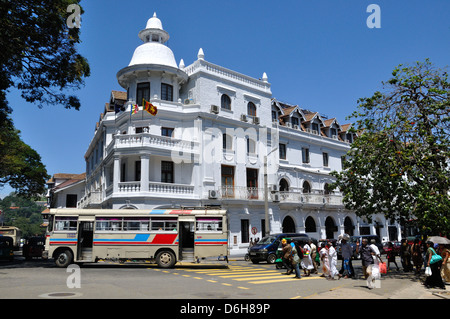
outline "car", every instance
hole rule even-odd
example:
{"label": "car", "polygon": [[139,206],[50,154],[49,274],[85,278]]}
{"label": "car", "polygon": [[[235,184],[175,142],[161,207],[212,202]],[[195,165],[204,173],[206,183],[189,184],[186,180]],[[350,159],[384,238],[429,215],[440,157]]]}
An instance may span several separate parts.
{"label": "car", "polygon": [[[400,251],[401,243],[400,241],[391,241],[392,245],[393,243],[393,248],[395,255],[399,255]],[[385,242],[383,245],[383,253],[387,253],[385,252],[387,251],[389,242]]]}
{"label": "car", "polygon": [[0,259],[6,259],[10,261],[14,260],[14,255],[13,238],[5,236],[0,236]]}
{"label": "car", "polygon": [[249,257],[252,263],[256,264],[262,261],[265,261],[270,264],[274,264],[277,258],[277,251],[282,239],[285,238],[293,238],[298,239],[299,237],[308,240],[309,236],[303,233],[279,233],[264,237],[249,249]]}
{"label": "car", "polygon": [[358,235],[356,236],[351,236],[349,242],[352,247],[353,251],[353,257],[354,259],[358,259],[360,258],[359,254],[356,253],[356,244],[358,241],[361,246],[362,244],[362,239],[364,238],[368,239],[369,244],[370,244],[372,239],[375,239],[376,243],[375,244],[379,250],[382,255],[384,252],[383,246],[379,237],[380,236],[374,235]]}
{"label": "car", "polygon": [[24,256],[26,260],[30,260],[34,257],[42,257],[42,253],[45,249],[45,237],[30,237],[23,246],[22,252],[23,258]]}

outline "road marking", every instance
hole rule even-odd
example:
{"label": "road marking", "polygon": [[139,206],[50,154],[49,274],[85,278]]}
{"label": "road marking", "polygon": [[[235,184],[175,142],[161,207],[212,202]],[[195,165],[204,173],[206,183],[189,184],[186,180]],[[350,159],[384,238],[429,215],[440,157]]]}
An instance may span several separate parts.
{"label": "road marking", "polygon": [[[261,276],[263,273],[260,272],[259,272],[255,274],[245,274],[239,273],[235,275],[218,276],[221,278],[229,278],[246,277],[252,277]],[[269,272],[263,274],[269,275],[278,273],[276,271],[273,271]]]}
{"label": "road marking", "polygon": [[224,283],[221,284],[227,286],[232,286],[232,284]]}
{"label": "road marking", "polygon": [[237,287],[237,288],[246,290],[251,289],[246,287],[239,287],[241,286]]}
{"label": "road marking", "polygon": [[319,277],[315,277],[303,278],[299,280],[289,277],[290,278],[278,279],[269,280],[255,281],[249,281],[249,283],[256,284],[273,283],[279,282],[296,281],[308,280],[315,279],[322,279]]}
{"label": "road marking", "polygon": [[208,282],[217,283],[217,281],[213,280],[207,280]]}
{"label": "road marking", "polygon": [[198,279],[202,279],[204,278],[198,277],[194,277],[193,278]]}
{"label": "road marking", "polygon": [[291,298],[289,299],[298,299],[302,297],[300,296],[296,296]]}

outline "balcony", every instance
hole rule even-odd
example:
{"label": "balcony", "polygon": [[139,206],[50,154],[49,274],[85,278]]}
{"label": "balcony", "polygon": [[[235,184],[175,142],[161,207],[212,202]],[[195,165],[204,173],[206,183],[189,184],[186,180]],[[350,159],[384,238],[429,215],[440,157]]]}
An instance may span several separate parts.
{"label": "balcony", "polygon": [[338,206],[342,206],[343,204],[341,195],[323,194],[316,194],[295,192],[283,191],[278,192],[271,194],[271,199],[283,203],[296,203],[300,204],[321,205]]}
{"label": "balcony", "polygon": [[140,133],[136,134],[120,134],[115,135],[112,142],[108,146],[106,150],[106,155],[112,152],[113,149],[122,149],[144,147],[156,149],[170,152],[175,155],[180,154],[187,154],[198,153],[199,148],[198,146],[198,142],[187,141],[170,137],[154,135],[149,133]]}
{"label": "balcony", "polygon": [[264,200],[264,188],[248,187],[222,186],[218,192],[218,199],[224,199],[247,200]]}

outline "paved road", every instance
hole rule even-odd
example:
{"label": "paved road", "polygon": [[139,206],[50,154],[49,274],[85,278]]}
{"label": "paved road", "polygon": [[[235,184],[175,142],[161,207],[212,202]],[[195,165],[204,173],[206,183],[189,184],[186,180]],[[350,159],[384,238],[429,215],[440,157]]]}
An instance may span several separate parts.
{"label": "paved road", "polygon": [[[201,264],[177,264],[176,268],[164,270],[149,264],[108,264],[102,263],[86,265],[71,272],[54,266],[53,261],[44,261],[40,260],[26,261],[19,257],[13,262],[0,261],[0,299],[19,298],[19,299],[60,298],[107,299],[111,298],[126,299],[184,299],[188,300],[203,299],[315,299],[332,298],[353,299],[358,298],[373,299],[404,298],[441,299],[447,295],[441,290],[427,290],[421,284],[421,278],[412,274],[394,270],[383,276],[379,287],[368,291],[362,278],[330,281],[315,275],[297,280],[282,274],[283,270],[277,270],[274,265],[262,264],[254,265],[241,259],[231,260],[228,265],[224,264],[205,265]],[[361,275],[360,261],[355,261],[354,266],[357,273]],[[81,288],[69,288],[68,284],[75,287],[79,284]]]}

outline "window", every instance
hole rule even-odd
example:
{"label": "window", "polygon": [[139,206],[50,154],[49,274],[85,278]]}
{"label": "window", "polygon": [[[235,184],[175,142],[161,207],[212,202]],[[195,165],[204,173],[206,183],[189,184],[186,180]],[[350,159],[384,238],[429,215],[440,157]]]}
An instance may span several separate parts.
{"label": "window", "polygon": [[344,169],[345,164],[346,160],[346,156],[344,155],[342,156],[341,157],[341,168]]}
{"label": "window", "polygon": [[247,153],[252,154],[256,154],[256,145],[255,141],[249,138],[247,138]]}
{"label": "window", "polygon": [[248,198],[251,199],[258,199],[258,169],[246,168],[247,182],[247,186]]}
{"label": "window", "polygon": [[305,232],[316,232],[316,224],[314,219],[310,216],[306,218],[305,223]]}
{"label": "window", "polygon": [[222,197],[225,198],[233,198],[234,196],[234,168],[235,167],[231,166],[222,165],[221,167],[222,185]]}
{"label": "window", "polygon": [[311,188],[310,184],[306,181],[304,181],[303,186],[303,193],[306,194],[311,193]]}
{"label": "window", "polygon": [[225,94],[224,93],[221,97],[221,108],[224,109],[231,110],[231,100],[229,96]]}
{"label": "window", "polygon": [[152,217],[151,220],[151,230],[154,231],[177,231],[177,218],[163,217]]}
{"label": "window", "polygon": [[325,153],[324,151],[323,156],[323,165],[324,167],[328,167],[329,163],[329,160],[328,153]]}
{"label": "window", "polygon": [[253,102],[249,102],[247,105],[247,114],[250,116],[256,116],[256,106]]}
{"label": "window", "polygon": [[278,116],[277,111],[272,110],[272,121],[278,121]]}
{"label": "window", "polygon": [[241,243],[248,243],[249,241],[249,220],[247,219],[242,219],[241,222]]}
{"label": "window", "polygon": [[286,144],[281,144],[280,142],[279,147],[279,158],[282,159],[286,159]]}
{"label": "window", "polygon": [[136,127],[135,132],[137,133],[135,134],[144,133],[148,133],[149,131],[148,125],[147,127]]}
{"label": "window", "polygon": [[77,195],[75,194],[67,194],[66,197],[66,207],[71,208],[76,208],[77,206]]}
{"label": "window", "polygon": [[162,83],[161,86],[161,99],[164,100],[169,101],[173,101],[173,86],[168,84]]}
{"label": "window", "polygon": [[223,149],[226,150],[232,150],[232,136],[224,133],[223,136]]}
{"label": "window", "polygon": [[161,182],[166,183],[174,183],[174,167],[173,162],[167,161],[161,161]]}
{"label": "window", "polygon": [[296,117],[292,117],[291,120],[292,126],[296,125],[299,126],[299,119]]}
{"label": "window", "polygon": [[56,217],[55,220],[55,226],[54,230],[57,231],[76,231],[77,229],[77,224],[78,218],[76,217]]}
{"label": "window", "polygon": [[161,136],[172,137],[173,137],[173,135],[174,129],[172,128],[162,127],[161,130]]}
{"label": "window", "polygon": [[315,123],[312,123],[312,130],[317,132],[318,135],[319,132],[319,124]]}
{"label": "window", "polygon": [[141,161],[136,161],[135,164],[135,179],[133,180],[137,181],[140,181],[141,179]]}
{"label": "window", "polygon": [[139,105],[143,105],[143,99],[145,99],[147,101],[151,100],[150,99],[150,83],[148,82],[144,83],[139,83],[137,84],[136,103]]}
{"label": "window", "polygon": [[198,217],[197,220],[197,231],[222,231],[222,218],[208,217]]}
{"label": "window", "polygon": [[122,231],[122,218],[120,217],[103,217],[101,218],[96,218],[96,230],[99,231]]}
{"label": "window", "polygon": [[305,163],[310,163],[309,148],[302,148],[302,162]]}
{"label": "window", "polygon": [[120,178],[120,182],[125,182],[126,180],[126,164],[124,163],[122,163],[121,167]]}
{"label": "window", "polygon": [[282,178],[279,183],[279,188],[280,192],[288,192],[289,190],[289,184],[286,179]]}
{"label": "window", "polygon": [[123,219],[123,230],[126,231],[149,231],[149,218],[128,217]]}

